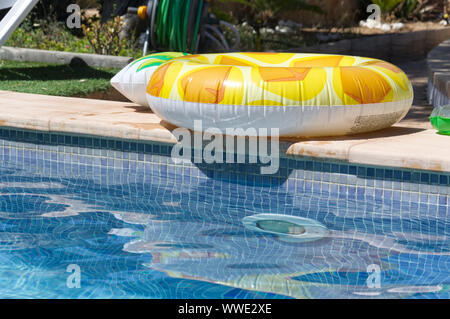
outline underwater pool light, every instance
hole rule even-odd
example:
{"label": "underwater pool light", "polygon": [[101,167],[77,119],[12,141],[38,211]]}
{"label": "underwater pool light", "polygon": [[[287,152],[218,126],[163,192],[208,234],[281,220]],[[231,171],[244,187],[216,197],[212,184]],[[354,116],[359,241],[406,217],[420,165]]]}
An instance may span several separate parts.
{"label": "underwater pool light", "polygon": [[247,229],[254,231],[268,233],[278,236],[280,240],[291,242],[308,242],[317,240],[325,237],[329,232],[326,226],[315,220],[307,218],[295,216],[272,214],[258,214],[242,218],[242,222]]}

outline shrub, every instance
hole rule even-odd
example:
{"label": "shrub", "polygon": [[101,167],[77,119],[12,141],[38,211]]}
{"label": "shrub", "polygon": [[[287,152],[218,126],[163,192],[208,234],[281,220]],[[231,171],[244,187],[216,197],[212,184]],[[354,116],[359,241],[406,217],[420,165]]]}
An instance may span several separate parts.
{"label": "shrub", "polygon": [[9,46],[60,51],[65,51],[83,53],[112,54],[122,56],[141,57],[141,51],[137,48],[135,39],[129,39],[119,40],[118,36],[121,26],[120,17],[110,21],[102,26],[97,16],[89,19],[83,19],[82,30],[86,33],[86,37],[81,31],[75,32],[67,28],[64,22],[55,21],[54,17],[43,20],[33,20],[32,17],[28,17],[16,30],[5,44]]}
{"label": "shrub", "polygon": [[89,42],[85,39],[79,38],[73,34],[66,27],[64,23],[53,20],[35,20],[33,23],[30,17],[24,21],[20,27],[16,29],[8,40],[6,44],[7,45],[15,47],[22,47],[46,50],[69,51],[84,53],[92,53]]}
{"label": "shrub", "polygon": [[403,0],[375,0],[371,1],[375,4],[376,4],[379,6],[383,13],[389,13],[393,11]]}
{"label": "shrub", "polygon": [[[263,45],[261,42],[263,41],[261,34],[261,30],[264,28],[272,28],[276,26],[280,18],[280,14],[288,11],[297,10],[307,10],[323,14],[323,10],[318,6],[307,4],[305,0],[230,0],[233,2],[238,3],[244,6],[244,19],[255,31],[256,42],[255,46],[258,51],[262,49]],[[222,2],[228,2],[225,0],[219,0]]]}
{"label": "shrub", "polygon": [[391,20],[396,18],[403,19],[408,19],[421,18],[421,12],[424,7],[426,7],[429,1],[423,0],[372,0],[372,3],[379,5],[383,13],[385,20]]}
{"label": "shrub", "polygon": [[76,1],[70,0],[60,0],[56,1],[52,0],[40,0],[37,4],[33,9],[30,15],[33,21],[45,19],[49,19],[63,21],[67,18],[68,15],[67,10],[67,6],[75,2]]}
{"label": "shrub", "polygon": [[134,50],[136,41],[135,39],[121,39],[119,34],[124,25],[123,17],[117,16],[102,24],[97,17],[91,18],[88,19],[87,23],[82,24],[82,29],[86,39],[90,44],[95,53],[99,54],[114,55],[124,55]]}
{"label": "shrub", "polygon": [[99,8],[101,4],[99,0],[77,0],[76,2],[82,9],[89,8]]}
{"label": "shrub", "polygon": [[303,0],[230,0],[233,2],[239,3],[245,6],[245,18],[248,23],[254,27],[257,32],[263,27],[271,27],[275,26],[279,19],[281,13],[294,10],[306,10],[313,11],[317,13],[323,13],[322,9],[317,6],[308,4]]}

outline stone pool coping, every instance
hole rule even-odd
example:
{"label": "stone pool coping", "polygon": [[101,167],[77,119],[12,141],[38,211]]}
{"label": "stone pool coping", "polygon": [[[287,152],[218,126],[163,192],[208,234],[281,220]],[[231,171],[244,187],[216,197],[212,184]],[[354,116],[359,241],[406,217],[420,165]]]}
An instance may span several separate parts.
{"label": "stone pool coping", "polygon": [[[176,128],[164,122],[147,108],[132,103],[61,97],[0,91],[0,126],[60,133],[71,133],[93,135],[114,138],[175,144],[176,140],[170,131]],[[436,134],[435,130],[412,123],[401,123],[383,131],[344,137],[305,139],[285,139],[289,146],[285,155],[327,159],[359,164],[394,167],[442,172],[450,172],[450,137]]]}

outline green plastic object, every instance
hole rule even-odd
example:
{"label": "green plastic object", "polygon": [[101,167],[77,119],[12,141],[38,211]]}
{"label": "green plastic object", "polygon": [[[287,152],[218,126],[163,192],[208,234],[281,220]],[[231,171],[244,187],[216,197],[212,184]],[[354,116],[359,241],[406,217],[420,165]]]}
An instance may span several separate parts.
{"label": "green plastic object", "polygon": [[188,45],[188,36],[187,31],[189,27],[189,17],[190,9],[193,4],[190,0],[160,0],[157,9],[156,27],[156,32],[159,45],[172,51],[179,51],[184,52],[188,51],[195,52],[199,29],[201,14],[203,7],[203,0],[198,1],[198,9],[197,16],[195,21],[193,38],[189,48]]}
{"label": "green plastic object", "polygon": [[450,135],[450,105],[445,105],[443,106],[437,107],[435,108],[430,116],[430,120],[434,128],[437,129],[439,134],[448,135]]}
{"label": "green plastic object", "polygon": [[195,25],[195,29],[193,39],[191,45],[191,52],[195,52],[196,50],[198,36],[200,23],[201,14],[203,6],[203,0],[200,0],[198,10],[197,17]]}

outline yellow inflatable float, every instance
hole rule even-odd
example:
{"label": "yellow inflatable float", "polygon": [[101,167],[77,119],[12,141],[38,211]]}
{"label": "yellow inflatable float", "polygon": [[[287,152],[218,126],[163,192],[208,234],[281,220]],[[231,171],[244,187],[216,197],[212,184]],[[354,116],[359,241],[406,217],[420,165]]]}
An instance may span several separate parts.
{"label": "yellow inflatable float", "polygon": [[[337,55],[281,53],[236,53],[177,56],[170,57],[170,52],[168,58],[157,62],[158,66],[149,75],[146,91],[148,104],[158,116],[175,125],[193,129],[195,120],[201,120],[203,129],[214,127],[224,131],[228,128],[256,128],[278,128],[280,136],[323,136],[342,135],[372,131],[388,127],[402,119],[411,107],[413,96],[412,86],[404,72],[392,64],[376,59]],[[143,61],[154,66],[154,62]]]}

